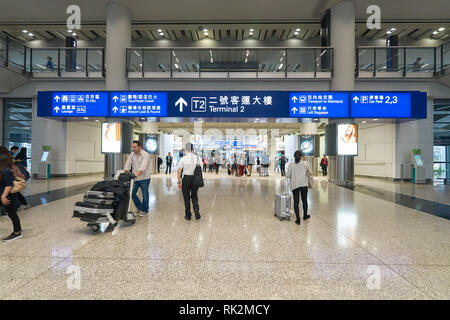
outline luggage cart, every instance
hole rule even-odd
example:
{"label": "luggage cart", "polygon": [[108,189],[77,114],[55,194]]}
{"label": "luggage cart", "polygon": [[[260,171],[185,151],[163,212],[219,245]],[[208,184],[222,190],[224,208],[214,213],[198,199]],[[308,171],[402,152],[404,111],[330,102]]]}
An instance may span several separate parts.
{"label": "luggage cart", "polygon": [[78,218],[82,221],[88,222],[87,225],[93,233],[104,232],[110,229],[114,229],[120,221],[135,225],[136,219],[133,209],[132,193],[134,182],[134,177],[130,174],[126,174],[122,171],[117,171],[114,177],[114,180],[122,181],[128,189],[128,201],[111,200],[113,192],[99,191],[89,191],[85,193],[83,202],[76,202],[74,209],[73,218]]}

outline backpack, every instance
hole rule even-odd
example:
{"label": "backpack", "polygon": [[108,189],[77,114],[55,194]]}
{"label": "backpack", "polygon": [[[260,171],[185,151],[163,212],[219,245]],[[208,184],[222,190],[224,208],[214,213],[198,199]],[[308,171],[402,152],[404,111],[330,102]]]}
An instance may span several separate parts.
{"label": "backpack", "polygon": [[26,181],[30,179],[30,174],[26,169],[25,167],[21,166],[17,166],[23,175],[25,180]]}
{"label": "backpack", "polygon": [[[197,162],[194,172],[193,185],[195,187],[200,188],[204,187],[204,183],[202,173],[202,169],[201,165]],[[198,161],[198,157],[197,155],[197,159]]]}

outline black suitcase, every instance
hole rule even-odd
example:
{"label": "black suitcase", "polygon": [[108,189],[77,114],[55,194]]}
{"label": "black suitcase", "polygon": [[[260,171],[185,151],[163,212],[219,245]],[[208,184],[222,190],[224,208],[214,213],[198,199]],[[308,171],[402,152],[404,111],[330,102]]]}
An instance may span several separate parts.
{"label": "black suitcase", "polygon": [[115,210],[114,206],[82,202],[76,202],[74,209],[73,217],[88,221],[97,220],[103,220],[108,221],[108,216],[111,217],[114,215]]}
{"label": "black suitcase", "polygon": [[117,201],[116,196],[113,192],[99,191],[87,191],[84,196],[84,202],[89,203],[91,203],[103,205],[114,205],[116,201]]}

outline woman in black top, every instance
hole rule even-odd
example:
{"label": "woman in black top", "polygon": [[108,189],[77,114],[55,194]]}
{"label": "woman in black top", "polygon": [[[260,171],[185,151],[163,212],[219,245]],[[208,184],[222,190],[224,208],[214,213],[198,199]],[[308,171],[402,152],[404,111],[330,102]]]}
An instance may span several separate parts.
{"label": "woman in black top", "polygon": [[12,162],[9,156],[1,153],[0,158],[0,185],[1,205],[5,207],[9,217],[12,222],[14,227],[14,231],[8,237],[3,239],[3,241],[11,241],[22,237],[21,226],[20,221],[17,215],[16,203],[17,201],[17,195],[11,192],[13,186],[14,176],[12,170]]}
{"label": "woman in black top", "polygon": [[16,164],[25,168],[27,167],[27,149],[24,147],[22,147],[17,155],[15,156],[15,160]]}

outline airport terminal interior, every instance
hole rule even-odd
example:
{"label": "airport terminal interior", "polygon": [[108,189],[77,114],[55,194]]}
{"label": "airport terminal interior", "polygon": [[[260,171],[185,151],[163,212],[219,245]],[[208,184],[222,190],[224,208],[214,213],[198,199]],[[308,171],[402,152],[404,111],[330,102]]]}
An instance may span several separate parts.
{"label": "airport terminal interior", "polygon": [[[0,9],[0,141],[11,153],[27,184],[8,206],[2,194],[0,238],[21,234],[0,244],[0,299],[280,299],[284,300],[323,299],[403,299],[448,300],[450,296],[450,53],[450,1],[325,0],[197,1],[191,7],[174,0],[136,1],[48,1],[38,4],[23,0],[1,0]],[[115,181],[123,186],[126,207],[119,218],[117,208],[89,210],[86,192]],[[201,170],[204,186],[198,189],[199,220],[194,202],[190,221],[186,219],[184,193],[190,177],[196,177]],[[301,186],[300,224],[296,224],[294,194],[290,192],[298,166],[309,169]],[[151,175],[147,193],[143,195],[143,176],[118,175],[126,169]],[[11,157],[0,154],[0,187],[6,190],[5,160]],[[10,207],[16,208],[22,229],[13,228]],[[137,199],[149,206],[136,205],[130,193],[138,186]],[[191,145],[199,163],[189,165],[190,153]],[[302,214],[307,202],[309,219]],[[136,169],[148,159],[142,172]],[[285,200],[290,208],[279,208]]]}

